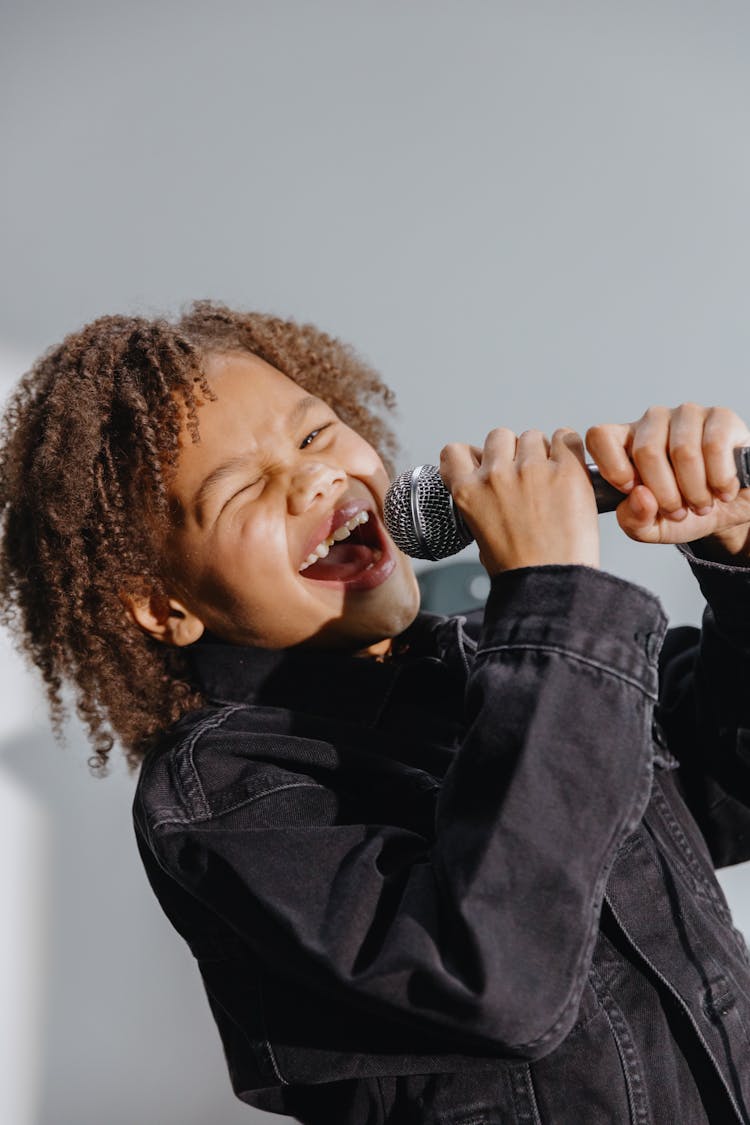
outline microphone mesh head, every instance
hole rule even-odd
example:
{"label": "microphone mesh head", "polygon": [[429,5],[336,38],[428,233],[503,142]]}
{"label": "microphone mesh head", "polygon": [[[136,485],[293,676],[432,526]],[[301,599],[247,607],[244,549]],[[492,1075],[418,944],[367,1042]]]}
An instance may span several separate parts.
{"label": "microphone mesh head", "polygon": [[450,493],[443,482],[437,466],[426,465],[400,474],[388,489],[384,501],[384,520],[389,533],[400,550],[414,558],[436,560],[458,553],[472,541],[473,537],[455,511]]}

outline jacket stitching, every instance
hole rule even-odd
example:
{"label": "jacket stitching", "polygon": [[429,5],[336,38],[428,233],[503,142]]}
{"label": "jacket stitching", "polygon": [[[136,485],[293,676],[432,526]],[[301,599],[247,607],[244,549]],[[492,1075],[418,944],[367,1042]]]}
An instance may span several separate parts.
{"label": "jacket stitching", "polygon": [[278,1081],[283,1085],[288,1085],[287,1081],[283,1076],[278,1065],[268,1032],[265,1016],[265,1002],[262,977],[259,973],[258,979],[259,1005],[265,1040],[263,1045]]}
{"label": "jacket stitching", "polygon": [[[209,715],[205,721],[197,726],[183,746],[175,751],[175,763],[180,774],[184,771],[181,768],[183,758],[187,757],[191,774],[189,789],[197,788],[202,804],[202,811],[204,815],[210,815],[210,806],[201,782],[194,760],[194,749],[200,737],[205,733],[211,730],[218,729],[240,706],[236,705],[214,715]],[[186,794],[192,807],[194,801],[193,791]]]}
{"label": "jacket stitching", "polygon": [[536,1095],[531,1067],[527,1065],[525,1077],[528,1089],[530,1102],[534,1115],[534,1125],[542,1125],[541,1118]]}
{"label": "jacket stitching", "polygon": [[649,1113],[640,1059],[627,1022],[619,1006],[596,969],[591,965],[591,978],[612,1034],[620,1060],[625,1081],[632,1120],[637,1125],[648,1125]]}
{"label": "jacket stitching", "polygon": [[516,1119],[520,1125],[541,1125],[537,1102],[528,1064],[512,1069],[510,1076],[511,1093],[513,1100]]}
{"label": "jacket stitching", "polygon": [[239,1024],[239,1029],[252,1055],[256,1058],[261,1074],[267,1077],[265,1073],[269,1062],[274,1076],[282,1086],[289,1084],[283,1076],[278,1066],[268,1034],[265,1016],[265,1009],[263,993],[262,978],[260,974],[256,973],[258,1000],[258,1006],[260,1017],[260,1029],[264,1038],[253,1039],[244,1024]]}
{"label": "jacket stitching", "polygon": [[510,644],[495,645],[478,650],[477,659],[493,653],[516,650],[546,652],[566,656],[573,660],[598,669],[638,689],[648,697],[655,700],[657,698],[656,693],[645,687],[641,681],[609,665],[560,646],[541,644],[508,643]]}
{"label": "jacket stitching", "polygon": [[[730,1010],[739,1022],[746,1040],[748,1042],[748,1029],[740,1012],[734,1005],[738,995],[742,994],[742,989],[730,966],[724,962],[720,963],[705,945],[705,932],[696,926],[693,916],[687,911],[681,909],[681,924],[690,934],[692,947],[701,954],[701,975],[705,985],[709,962],[715,968],[713,983],[723,982],[725,989],[722,1000],[732,999],[732,1002],[726,1012],[719,1013],[721,1021],[725,1020]],[[657,855],[651,854],[649,858],[667,883],[674,883],[675,875],[667,859],[657,845]],[[693,1009],[684,1000],[690,1017],[695,1020]],[[701,1006],[705,1014],[705,1002],[710,998],[705,991]],[[736,934],[729,918],[728,929]]]}
{"label": "jacket stitching", "polygon": [[[716,1012],[723,1026],[731,1011],[732,1018],[738,1021],[745,1037],[746,1042],[750,1043],[747,1024],[736,1002],[738,997],[742,995],[744,990],[731,965],[725,961],[719,962],[716,958],[705,946],[704,933],[697,927],[693,918],[687,913],[683,913],[683,920],[686,930],[689,930],[694,946],[700,949],[701,963],[707,973],[709,963],[714,967],[715,975],[709,983],[709,987],[721,983],[724,989],[718,994],[721,1002],[731,1001],[726,1010]],[[705,1013],[705,1006],[707,999],[710,1005],[717,1001],[704,992],[702,1007]]]}
{"label": "jacket stitching", "polygon": [[721,920],[726,923],[731,921],[731,916],[724,906],[710,882],[679,823],[675,817],[667,800],[657,786],[653,794],[654,806],[679,849],[690,874],[696,893],[714,907]]}
{"label": "jacket stitching", "polygon": [[[617,855],[617,847],[612,846],[618,834],[613,833],[610,838],[608,850],[610,860],[603,864],[599,877],[596,882],[593,895],[592,925],[579,967],[574,975],[569,996],[562,1005],[556,1018],[548,1030],[532,1040],[520,1045],[522,1049],[533,1050],[543,1046],[554,1037],[565,1019],[569,1010],[578,1000],[578,983],[584,978],[591,963],[593,948],[597,940],[599,927],[599,918],[611,870]],[[636,790],[625,822],[619,829],[620,833],[631,833],[634,828],[633,817],[636,810],[640,812],[644,798],[651,791],[653,772],[651,759],[646,764],[643,782]]]}
{"label": "jacket stitching", "polygon": [[160,819],[153,824],[153,828],[156,829],[166,824],[192,824],[216,818],[267,797],[282,791],[297,788],[307,788],[327,791],[324,786],[307,781],[291,782],[270,788],[259,793],[253,794],[215,814],[210,809],[206,815],[191,817],[168,817]]}
{"label": "jacket stitching", "polygon": [[387,1117],[387,1113],[385,1095],[383,1080],[384,1076],[375,1076],[375,1082],[379,1097],[380,1103],[380,1108],[382,1112],[382,1120],[385,1121]]}
{"label": "jacket stitching", "polygon": [[[703,903],[713,909],[714,917],[729,934],[733,935],[739,955],[747,962],[748,958],[747,945],[743,934],[734,926],[731,915],[722,910],[721,904],[703,891],[694,877],[684,884],[694,896],[690,901],[699,908]],[[648,823],[644,822],[647,831],[652,841],[653,849],[648,850],[649,859],[663,880],[669,880],[674,886],[675,880],[685,880],[685,876],[692,874],[686,866],[683,859],[675,861],[671,852],[667,856],[663,846]],[[681,908],[680,913],[682,925],[691,933],[694,944],[702,949],[702,955],[714,964],[719,975],[727,975],[734,985],[738,995],[743,989],[725,962],[722,966],[705,947],[705,932],[697,927],[690,913]],[[750,1041],[743,1021],[741,1021],[746,1032],[746,1038]]]}

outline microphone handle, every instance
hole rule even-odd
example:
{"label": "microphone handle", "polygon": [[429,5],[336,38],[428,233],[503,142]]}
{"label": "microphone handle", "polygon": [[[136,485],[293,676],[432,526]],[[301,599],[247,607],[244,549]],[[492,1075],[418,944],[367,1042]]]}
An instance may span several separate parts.
{"label": "microphone handle", "polygon": [[[600,514],[614,511],[627,494],[620,491],[603,479],[596,465],[587,465],[595,496],[597,509]],[[750,487],[750,446],[735,447],[734,453],[737,473],[741,488]]]}
{"label": "microphone handle", "polygon": [[617,489],[602,477],[596,465],[587,463],[587,469],[589,473],[595,497],[597,510],[599,514],[611,512],[615,510],[627,494]]}

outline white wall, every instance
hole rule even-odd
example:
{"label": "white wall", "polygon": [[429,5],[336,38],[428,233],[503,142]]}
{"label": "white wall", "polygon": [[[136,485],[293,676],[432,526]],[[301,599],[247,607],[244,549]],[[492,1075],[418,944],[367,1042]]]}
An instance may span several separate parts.
{"label": "white wall", "polygon": [[[11,356],[31,356],[100,312],[173,310],[183,300],[203,295],[312,320],[358,345],[399,392],[405,463],[432,459],[445,440],[480,440],[490,425],[554,427],[635,418],[650,402],[709,401],[732,405],[748,418],[750,198],[750,9],[739,0],[540,3],[406,0],[217,0],[210,5],[162,0],[115,5],[86,0],[39,0],[0,8],[0,143],[4,161],[1,216],[0,342]],[[11,1070],[0,1083],[0,1119],[16,1125],[127,1125],[134,1120],[185,1125],[262,1120],[231,1099],[209,1013],[188,957],[161,917],[139,870],[128,819],[132,781],[120,772],[101,784],[87,777],[83,739],[73,725],[67,751],[50,743],[38,689],[7,646],[2,652],[3,727],[0,731],[0,865],[5,913],[0,964],[18,966],[1,985],[15,994]],[[605,567],[657,590],[675,621],[696,621],[700,607],[693,581],[675,552],[625,542],[609,517],[603,520]],[[750,879],[744,869],[726,877],[737,918],[750,931]],[[0,1048],[7,1046],[10,1024],[0,1001]]]}

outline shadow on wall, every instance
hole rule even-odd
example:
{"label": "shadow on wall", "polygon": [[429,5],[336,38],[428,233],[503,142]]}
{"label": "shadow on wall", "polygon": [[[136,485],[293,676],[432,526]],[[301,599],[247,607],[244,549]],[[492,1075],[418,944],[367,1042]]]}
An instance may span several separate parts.
{"label": "shadow on wall", "polygon": [[2,851],[17,878],[2,882],[11,925],[4,936],[2,994],[9,1000],[0,1023],[7,1067],[0,1094],[0,1120],[19,1125],[130,1125],[136,1120],[167,1125],[242,1125],[284,1119],[250,1110],[233,1097],[215,1028],[192,957],[161,913],[141,869],[130,821],[130,806],[134,782],[119,765],[107,780],[97,781],[88,774],[82,733],[71,731],[69,747],[60,747],[41,724],[11,735],[0,744],[0,804],[4,837]]}

